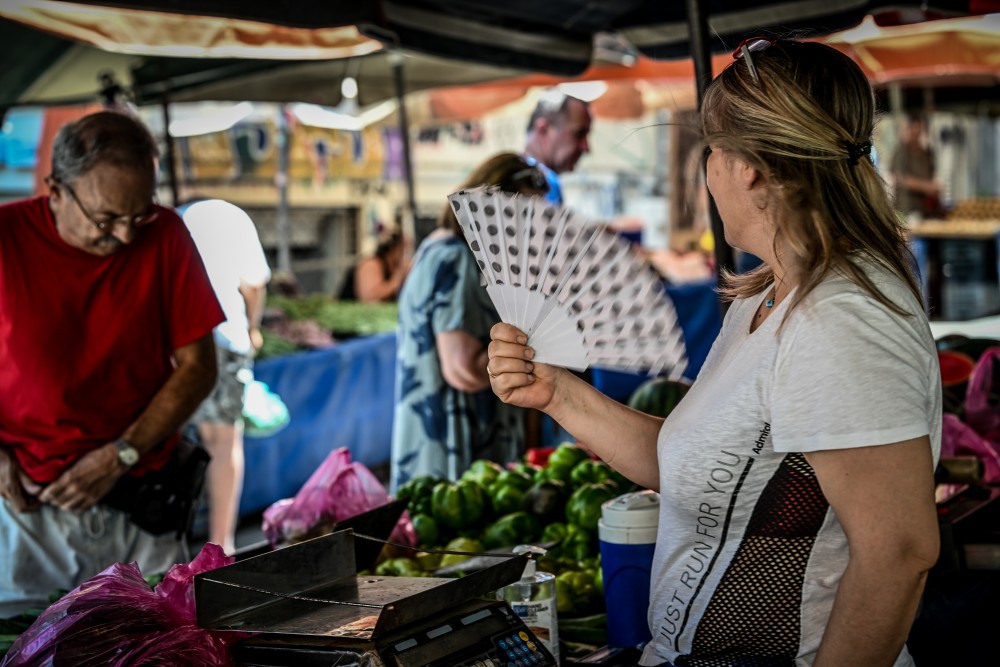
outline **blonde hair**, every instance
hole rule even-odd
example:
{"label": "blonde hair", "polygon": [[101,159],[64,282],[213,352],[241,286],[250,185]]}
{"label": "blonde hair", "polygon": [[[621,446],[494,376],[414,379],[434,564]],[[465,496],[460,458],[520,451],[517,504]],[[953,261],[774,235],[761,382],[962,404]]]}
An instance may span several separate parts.
{"label": "blonde hair", "polygon": [[[863,151],[870,143],[875,121],[875,99],[869,80],[851,59],[835,49],[821,43],[783,40],[751,54],[757,77],[750,71],[743,57],[735,60],[708,87],[702,105],[704,140],[729,152],[761,172],[774,195],[767,204],[777,208],[775,249],[781,240],[792,256],[786,258],[799,273],[799,287],[789,313],[833,270],[845,275],[894,312],[906,314],[879,291],[862,269],[849,260],[850,254],[863,254],[902,278],[919,301],[921,297],[905,243],[905,228],[890,204],[885,183]],[[743,275],[724,274],[721,292],[728,300],[760,293],[775,279],[771,268],[766,265]]]}
{"label": "blonde hair", "polygon": [[[485,186],[499,186],[504,192],[542,194],[548,189],[544,182],[544,176],[522,156],[511,152],[496,154],[481,164],[464,180],[457,190],[462,190]],[[446,203],[439,218],[439,226],[459,235],[463,234],[451,205]]]}

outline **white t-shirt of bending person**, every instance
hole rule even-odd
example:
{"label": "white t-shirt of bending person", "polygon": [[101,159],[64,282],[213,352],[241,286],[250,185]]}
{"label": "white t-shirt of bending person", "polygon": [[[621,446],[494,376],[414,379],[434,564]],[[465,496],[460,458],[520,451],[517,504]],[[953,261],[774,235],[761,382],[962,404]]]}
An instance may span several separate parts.
{"label": "white t-shirt of bending person", "polygon": [[252,286],[264,286],[270,280],[271,274],[253,220],[240,208],[223,200],[213,199],[193,203],[182,210],[184,220],[201,255],[213,288],[227,319],[214,330],[216,344],[237,353],[247,355],[251,350],[245,301],[239,290],[242,283]]}
{"label": "white t-shirt of bending person", "polygon": [[[752,335],[748,329],[764,294],[735,302],[696,383],[665,422],[658,443],[661,504],[659,529],[651,579],[649,622],[652,636],[640,664],[729,665],[808,666],[814,661],[849,554],[846,538],[802,453],[887,444],[929,435],[935,463],[939,457],[941,438],[941,385],[935,345],[920,304],[897,278],[866,264],[866,270],[885,295],[914,315],[898,316],[843,277],[828,277],[789,317],[777,333],[792,297],[786,298]],[[895,664],[899,667],[913,664],[905,649]]]}

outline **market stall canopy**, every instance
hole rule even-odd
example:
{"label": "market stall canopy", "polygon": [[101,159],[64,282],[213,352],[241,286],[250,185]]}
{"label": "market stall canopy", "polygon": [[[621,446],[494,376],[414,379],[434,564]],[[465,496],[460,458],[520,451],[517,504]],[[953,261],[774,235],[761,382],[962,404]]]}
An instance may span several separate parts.
{"label": "market stall canopy", "polygon": [[[1000,81],[1000,13],[981,16],[938,20],[910,25],[879,27],[871,15],[856,27],[819,38],[852,57],[862,68],[876,87],[894,84],[910,87],[996,86]],[[579,76],[567,77],[536,73],[461,87],[447,87],[426,91],[427,104],[434,118],[441,120],[462,120],[479,117],[521,98],[534,88],[570,85],[587,82],[605,82],[607,91],[593,102],[595,113],[603,117],[637,117],[647,110],[665,108],[674,109],[695,108],[694,69],[691,59],[658,61],[639,55],[632,64],[594,64]],[[717,74],[733,60],[728,52],[712,57],[713,72]],[[642,104],[629,106],[623,101],[638,99]]]}
{"label": "market stall canopy", "polygon": [[116,84],[128,90],[138,104],[157,101],[167,92],[173,100],[301,101],[336,106],[342,99],[340,81],[349,75],[359,82],[357,102],[363,106],[395,96],[391,59],[402,56],[406,70],[405,92],[440,86],[452,86],[518,75],[524,71],[470,64],[404,51],[389,52],[381,42],[362,35],[355,26],[310,30],[216,17],[194,17],[33,0],[5,2],[0,8],[0,51],[7,66],[0,73],[0,106],[81,104],[96,101],[101,90]]}
{"label": "market stall canopy", "polygon": [[952,85],[995,85],[1000,82],[1000,13],[983,16],[959,18],[905,26],[879,27],[870,17],[857,27],[829,37],[828,43],[847,53],[860,64],[875,85],[892,83],[940,87]]}
{"label": "market stall canopy", "polygon": [[[656,0],[508,0],[504,2],[459,0],[355,1],[336,0],[321,2],[254,0],[148,0],[138,2],[103,0],[86,4],[112,7],[123,10],[235,19],[297,29],[316,30],[356,25],[361,33],[386,43],[444,57],[567,75],[580,74],[593,61],[593,36],[600,32],[620,32],[644,54],[660,59],[687,57],[691,52],[687,3]],[[709,0],[699,3],[701,11],[708,16],[713,50],[722,52],[753,32],[808,30],[827,33],[857,24],[866,14],[901,11],[916,13],[915,21],[931,16],[983,13],[994,0],[933,0],[929,2],[894,2],[890,0],[825,0],[821,2],[799,2],[752,0]],[[20,0],[17,4],[60,4],[43,0]]]}
{"label": "market stall canopy", "polygon": [[[657,59],[686,58],[692,53],[686,3],[651,0],[509,0],[503,3],[468,0],[277,2],[261,0],[172,0],[72,2],[49,0],[5,0],[0,9],[0,52],[8,65],[0,75],[0,105],[70,102],[96,87],[94,70],[114,72],[119,83],[133,85],[138,101],[152,101],[169,88],[173,99],[261,99],[336,104],[339,100],[338,81],[346,60],[385,72],[386,46],[408,53],[407,89],[490,80],[530,70],[564,76],[581,74],[595,61],[594,36],[614,32],[643,54]],[[883,0],[826,0],[822,2],[786,2],[750,0],[715,0],[698,3],[708,18],[711,50],[724,53],[749,34],[803,30],[807,34],[825,34],[857,24],[865,15],[908,6],[902,18],[895,11],[892,21],[921,20],[930,16],[984,12],[997,0],[934,0],[924,3]],[[361,85],[360,103],[375,101]],[[371,96],[379,97],[376,76]],[[425,63],[417,53],[432,57]]]}

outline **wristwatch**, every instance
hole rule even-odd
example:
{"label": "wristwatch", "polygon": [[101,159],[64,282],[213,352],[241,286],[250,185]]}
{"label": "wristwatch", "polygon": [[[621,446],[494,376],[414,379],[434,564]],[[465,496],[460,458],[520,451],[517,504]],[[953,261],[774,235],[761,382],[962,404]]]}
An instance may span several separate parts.
{"label": "wristwatch", "polygon": [[114,443],[118,453],[118,461],[129,469],[138,462],[140,458],[140,453],[129,441],[124,438],[119,438]]}

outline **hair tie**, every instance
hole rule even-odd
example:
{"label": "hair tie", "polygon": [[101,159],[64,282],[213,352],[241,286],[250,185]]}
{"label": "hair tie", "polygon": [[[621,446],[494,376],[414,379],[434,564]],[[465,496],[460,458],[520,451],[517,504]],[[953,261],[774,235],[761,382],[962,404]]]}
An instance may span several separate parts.
{"label": "hair tie", "polygon": [[868,156],[870,158],[872,147],[871,141],[867,141],[857,144],[847,141],[841,142],[847,151],[848,162],[852,166],[856,165],[862,156]]}

